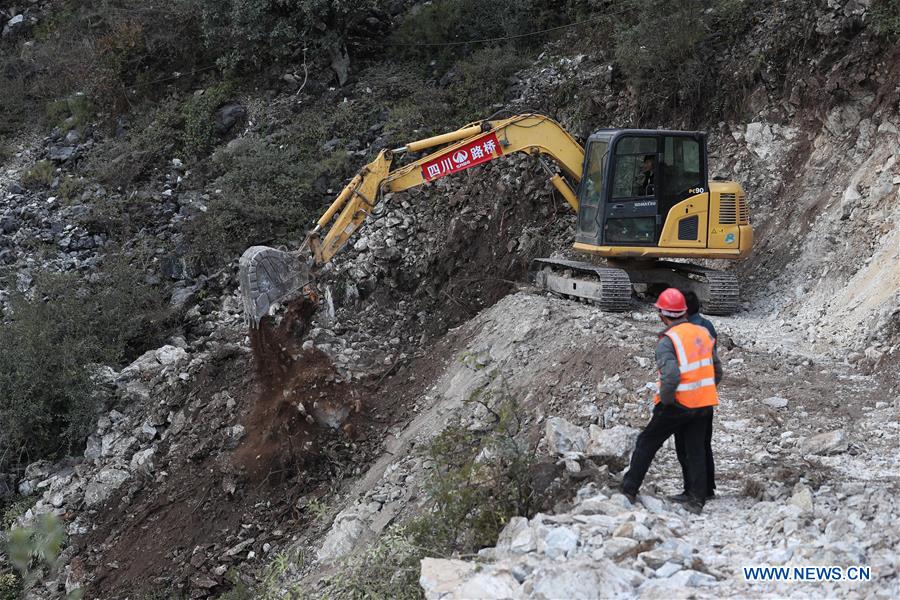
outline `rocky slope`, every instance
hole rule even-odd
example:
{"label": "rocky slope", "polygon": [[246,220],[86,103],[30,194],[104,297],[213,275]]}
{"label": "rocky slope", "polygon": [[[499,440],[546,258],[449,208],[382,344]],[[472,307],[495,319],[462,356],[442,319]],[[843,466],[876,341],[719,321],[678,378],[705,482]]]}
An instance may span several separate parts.
{"label": "rocky slope", "polygon": [[[90,278],[108,251],[108,239],[77,225],[104,203],[127,206],[133,222],[153,224],[132,237],[154,256],[139,277],[153,284],[174,280],[169,302],[184,311],[183,331],[120,369],[97,369],[97,390],[107,399],[82,456],[31,464],[21,477],[0,480],[30,500],[20,526],[49,511],[61,516],[70,538],[61,570],[32,592],[32,597],[55,597],[82,586],[90,597],[119,598],[151,593],[212,598],[248,585],[280,597],[298,589],[313,597],[329,592],[349,560],[361,558],[395,526],[425,509],[428,443],[457,415],[472,429],[484,428],[489,416],[471,396],[502,392],[520,399],[527,438],[548,468],[553,490],[541,514],[512,519],[493,546],[472,557],[429,557],[421,563],[421,591],[429,598],[500,597],[642,597],[801,596],[893,597],[900,591],[897,556],[898,377],[900,361],[900,49],[877,46],[866,33],[867,2],[819,3],[802,24],[775,13],[751,26],[752,54],[760,52],[779,26],[797,37],[817,30],[818,44],[802,62],[767,66],[747,94],[747,117],[709,124],[712,171],[741,181],[748,193],[758,242],[753,258],[738,266],[747,298],[742,313],[719,320],[726,374],[714,435],[720,493],[699,518],[664,500],[681,490],[673,451],[662,448],[636,506],[614,492],[635,433],[647,420],[656,316],[637,298],[630,313],[613,316],[524,287],[524,269],[532,256],[568,254],[575,222],[532,158],[511,157],[410,192],[386,197],[368,224],[321,277],[322,307],[309,324],[281,315],[268,346],[247,335],[237,295],[235,265],[199,277],[172,248],[215,190],[190,190],[191,171],[175,159],[138,189],[111,190],[88,181],[76,199],[61,201],[55,187],[35,192],[19,182],[37,160],[48,159],[65,175],[74,160],[97,150],[89,134],[77,139],[62,131],[13,141],[16,150],[0,171],[0,261],[15,271],[18,289],[27,291],[39,270],[68,271]],[[543,109],[576,133],[637,122],[633,92],[621,83],[610,51],[578,51],[580,39],[555,43],[510,82],[510,110]],[[871,582],[762,584],[743,580],[740,568],[755,565],[868,565]],[[285,369],[276,385],[259,369],[267,358]],[[270,107],[254,101],[249,120],[265,123]],[[721,59],[743,65],[739,47]],[[366,89],[364,77],[348,94]],[[35,240],[51,249],[36,253]]]}

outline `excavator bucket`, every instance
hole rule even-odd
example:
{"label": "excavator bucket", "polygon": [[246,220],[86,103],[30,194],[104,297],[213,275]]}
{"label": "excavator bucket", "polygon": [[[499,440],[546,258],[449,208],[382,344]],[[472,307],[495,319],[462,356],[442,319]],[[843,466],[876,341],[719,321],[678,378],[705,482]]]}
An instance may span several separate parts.
{"label": "excavator bucket", "polygon": [[303,252],[286,252],[263,246],[252,246],[245,251],[239,260],[239,279],[245,312],[252,327],[258,327],[260,320],[268,314],[273,305],[291,300],[300,294],[305,286],[313,281],[310,268]]}

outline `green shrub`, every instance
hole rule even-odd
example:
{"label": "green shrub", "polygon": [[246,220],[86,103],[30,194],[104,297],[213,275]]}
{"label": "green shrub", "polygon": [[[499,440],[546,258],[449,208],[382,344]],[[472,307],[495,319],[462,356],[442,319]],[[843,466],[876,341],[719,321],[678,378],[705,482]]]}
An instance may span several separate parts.
{"label": "green shrub", "polygon": [[159,291],[139,282],[124,256],[105,264],[100,281],[90,286],[70,275],[42,274],[35,278],[32,299],[19,292],[11,294],[11,319],[0,326],[0,421],[4,424],[0,434],[0,468],[58,455],[79,447],[95,421],[98,401],[92,381],[92,363],[120,363],[140,352],[146,343],[153,344],[165,333],[166,306]]}
{"label": "green shrub", "polygon": [[47,103],[46,112],[48,124],[52,126],[57,126],[64,132],[73,129],[83,133],[94,113],[93,107],[88,97],[82,93],[78,93],[66,98]]}
{"label": "green shrub", "polygon": [[20,579],[14,574],[16,573],[0,573],[0,600],[19,600],[22,596],[22,584]]}
{"label": "green shrub", "polygon": [[343,44],[345,38],[356,30],[364,30],[365,20],[380,4],[375,0],[195,0],[201,16],[201,26],[206,46],[218,56],[218,64],[223,68],[240,70],[255,69],[274,61],[285,60],[306,47],[326,49]]}
{"label": "green shrub", "polygon": [[313,181],[322,174],[329,174],[339,180],[347,179],[350,169],[350,162],[343,150],[315,161],[304,154],[306,150],[285,144],[274,145],[256,138],[222,150],[213,156],[214,173],[218,174],[212,186],[221,191],[210,198],[206,211],[201,213],[189,224],[187,238],[192,242],[191,258],[208,267],[214,267],[234,259],[249,245],[302,239],[321,209],[321,195],[313,193]]}
{"label": "green shrub", "polygon": [[[723,78],[735,79],[734,74],[719,74],[714,59],[734,38],[722,34],[728,32],[735,37],[749,21],[748,16],[753,4],[737,0],[647,0],[636,5],[634,9],[608,25],[615,41],[615,58],[634,94],[640,121],[666,117],[671,114],[686,116],[689,122],[699,122],[702,117],[731,108],[727,94],[728,86],[737,87],[733,81],[723,85]],[[717,99],[715,106],[708,101],[712,98]]]}
{"label": "green shrub", "polygon": [[49,186],[54,179],[56,170],[54,165],[51,161],[41,160],[36,163],[30,168],[25,173],[22,177],[22,182],[25,186],[30,187]]}
{"label": "green shrub", "polygon": [[477,0],[437,0],[431,3],[419,6],[410,11],[395,33],[394,43],[399,44],[398,51],[405,56],[437,62],[439,67],[446,67],[461,57],[490,45],[505,44],[521,48],[543,43],[549,39],[549,35],[515,37],[509,42],[498,40],[490,43],[458,44],[462,42],[520,36],[559,25],[568,21],[568,12],[558,7],[558,3],[547,0],[496,0],[490,4],[490,16],[486,15],[484,2]]}
{"label": "green shrub", "polygon": [[[22,579],[3,577],[0,581],[0,594],[5,593],[2,586],[9,585],[10,589],[27,590],[36,586],[45,573],[54,574],[59,567],[60,553],[66,541],[65,527],[55,513],[44,513],[29,527],[12,529],[9,533],[6,550],[9,561]],[[65,596],[67,600],[78,600],[83,597],[83,591],[75,588]]]}
{"label": "green shrub", "polygon": [[105,184],[117,187],[126,187],[152,173],[154,169],[162,168],[171,158],[181,155],[183,131],[185,119],[181,110],[181,103],[178,98],[173,96],[159,102],[145,113],[136,117],[136,121],[123,138],[112,138],[97,146],[87,155],[87,172]]}
{"label": "green shrub", "polygon": [[502,394],[499,398],[477,397],[472,400],[481,404],[493,420],[488,429],[474,432],[458,422],[451,425],[432,442],[427,453],[431,461],[430,473],[426,489],[427,498],[423,514],[388,530],[374,545],[361,555],[348,560],[342,570],[326,585],[325,596],[331,598],[421,598],[418,581],[421,558],[473,554],[484,547],[494,545],[500,532],[511,517],[519,515],[531,517],[536,506],[531,484],[534,453],[522,440],[520,407],[510,395]]}
{"label": "green shrub", "polygon": [[228,100],[232,90],[232,86],[226,83],[213,86],[191,96],[184,104],[181,111],[184,118],[184,126],[182,147],[189,156],[202,157],[207,156],[219,140],[215,127],[214,115],[217,109]]}
{"label": "green shrub", "polygon": [[68,202],[75,201],[84,189],[85,183],[83,179],[70,176],[65,176],[60,183],[58,190],[59,197]]}
{"label": "green shrub", "polygon": [[884,36],[895,38],[900,37],[900,0],[875,0],[872,5],[870,11],[870,18],[872,25],[877,33]]}
{"label": "green shrub", "polygon": [[524,56],[509,47],[499,47],[497,48],[486,48],[474,53],[469,59],[459,62],[457,66],[458,75],[450,85],[450,96],[456,100],[457,113],[460,119],[459,124],[487,117],[493,107],[505,105],[505,94],[510,76],[525,66]]}

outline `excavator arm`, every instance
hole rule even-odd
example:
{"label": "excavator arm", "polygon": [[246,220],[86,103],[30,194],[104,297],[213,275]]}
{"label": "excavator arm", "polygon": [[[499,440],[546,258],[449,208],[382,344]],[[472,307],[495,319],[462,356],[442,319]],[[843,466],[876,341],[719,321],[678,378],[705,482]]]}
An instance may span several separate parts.
{"label": "excavator arm", "polygon": [[[315,267],[327,263],[339,252],[372,212],[385,193],[403,191],[515,152],[523,152],[552,160],[559,169],[554,169],[542,161],[553,185],[577,213],[578,200],[570,184],[563,175],[576,184],[580,181],[584,154],[582,146],[554,120],[538,114],[523,114],[504,119],[473,122],[456,131],[413,142],[394,150],[383,150],[354,176],[320,218],[298,251],[285,252],[262,246],[250,247],[242,256],[240,262],[240,280],[245,310],[251,323],[256,326],[272,305],[298,295],[313,279],[311,274]],[[418,152],[440,146],[440,149],[410,163],[394,168],[394,156],[406,152]]]}

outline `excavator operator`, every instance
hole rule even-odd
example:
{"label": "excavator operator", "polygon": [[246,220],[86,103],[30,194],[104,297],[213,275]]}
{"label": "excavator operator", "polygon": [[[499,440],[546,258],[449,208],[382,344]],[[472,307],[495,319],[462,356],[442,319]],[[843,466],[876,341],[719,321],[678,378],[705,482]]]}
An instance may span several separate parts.
{"label": "excavator operator", "polygon": [[655,156],[651,155],[645,155],[641,164],[638,185],[638,191],[640,196],[651,196],[655,194],[654,183],[654,168]]}

